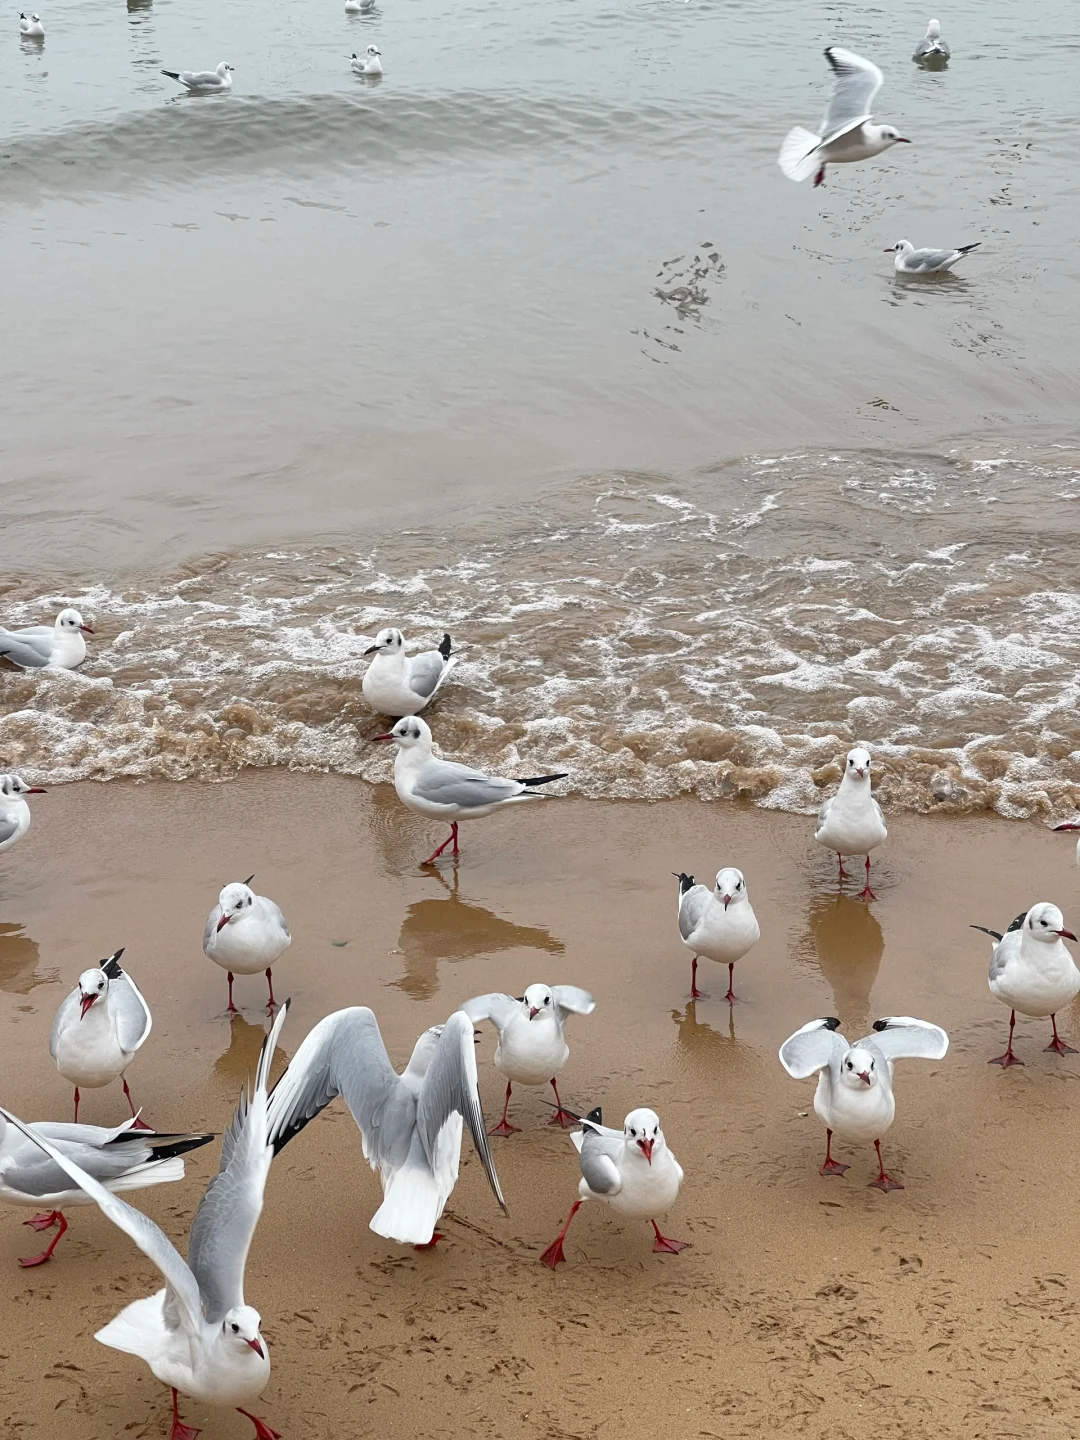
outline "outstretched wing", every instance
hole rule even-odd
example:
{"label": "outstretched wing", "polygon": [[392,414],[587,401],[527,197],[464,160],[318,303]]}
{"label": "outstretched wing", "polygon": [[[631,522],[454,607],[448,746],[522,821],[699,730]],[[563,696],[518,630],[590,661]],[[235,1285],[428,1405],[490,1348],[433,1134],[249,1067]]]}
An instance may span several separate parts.
{"label": "outstretched wing", "polygon": [[883,82],[883,75],[875,64],[845,49],[831,46],[824,52],[835,77],[835,89],[822,123],[822,145],[827,144],[870,118],[872,111],[872,102]]}
{"label": "outstretched wing", "polygon": [[499,992],[492,992],[466,1001],[459,1008],[467,1015],[474,1024],[489,1019],[501,1033],[520,1010],[520,1001],[509,995]]}
{"label": "outstretched wing", "polygon": [[939,1026],[911,1017],[883,1017],[874,1022],[872,1033],[859,1043],[875,1047],[889,1061],[906,1058],[942,1059],[950,1047],[947,1033]]}
{"label": "outstretched wing", "polygon": [[804,1079],[840,1061],[850,1047],[839,1031],[839,1020],[834,1017],[827,1017],[809,1022],[787,1039],[779,1049],[779,1059],[788,1074],[797,1079]]}
{"label": "outstretched wing", "polygon": [[280,1008],[259,1054],[253,1093],[242,1095],[223,1141],[219,1173],[211,1180],[191,1227],[187,1260],[200,1289],[205,1317],[209,1324],[218,1325],[230,1309],[244,1304],[243,1284],[247,1255],[262,1208],[266,1181],[274,1151],[268,1137],[267,1084],[271,1062],[289,1006],[288,1000]]}
{"label": "outstretched wing", "polygon": [[596,1007],[596,1000],[590,993],[579,987],[570,985],[556,985],[551,987],[559,1025],[564,1024],[568,1014],[590,1015]]}
{"label": "outstretched wing", "polygon": [[468,1126],[494,1195],[501,1209],[506,1213],[506,1207],[490,1151],[483,1114],[479,1099],[472,1020],[463,1009],[452,1014],[443,1027],[420,1090],[417,1112],[417,1129],[426,1155],[434,1172],[439,1135],[450,1116],[455,1113],[460,1114]]}
{"label": "outstretched wing", "polygon": [[0,1109],[0,1114],[49,1156],[99,1207],[118,1228],[128,1235],[159,1271],[167,1283],[169,1296],[183,1325],[192,1336],[197,1335],[203,1323],[199,1287],[193,1274],[167,1237],[152,1220],[108,1191],[95,1179],[38,1133],[7,1111]]}

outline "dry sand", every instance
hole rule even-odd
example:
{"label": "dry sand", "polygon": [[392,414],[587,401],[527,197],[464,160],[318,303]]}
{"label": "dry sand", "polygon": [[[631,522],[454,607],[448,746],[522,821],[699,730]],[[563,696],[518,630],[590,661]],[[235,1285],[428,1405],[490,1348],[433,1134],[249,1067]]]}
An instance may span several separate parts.
{"label": "dry sand", "polygon": [[[524,1132],[493,1144],[511,1215],[499,1215],[469,1144],[440,1247],[425,1255],[384,1242],[366,1228],[378,1198],[350,1117],[337,1105],[292,1143],[275,1165],[248,1270],[247,1299],[261,1310],[275,1368],[259,1409],[287,1440],[309,1437],[740,1437],[1074,1437],[1080,1430],[1075,1113],[1080,1057],[1044,1054],[1049,1025],[1021,1020],[1016,1045],[1026,1069],[987,1066],[1004,1045],[1007,1015],[985,988],[988,943],[968,923],[1002,926],[1036,899],[1056,898],[1075,927],[1080,917],[1072,844],[1039,828],[987,819],[897,819],[875,874],[877,905],[836,897],[831,861],[814,849],[807,819],[698,802],[644,806],[557,801],[465,828],[460,866],[426,874],[415,865],[443,832],[402,812],[392,792],[345,780],[268,772],[223,785],[71,786],[36,800],[34,828],[0,870],[0,1004],[4,1101],[27,1118],[68,1118],[71,1092],[51,1067],[46,1043],[53,1012],[80,970],[119,946],[154,1010],[154,1033],[128,1074],[136,1100],[159,1128],[222,1128],[262,1038],[262,980],[238,980],[242,1020],[224,1020],[225,977],[200,954],[201,929],[221,883],[247,875],[282,904],[296,937],[276,983],[295,1002],[282,1039],[287,1054],[328,1010],[361,1002],[377,1010],[393,1059],[403,1064],[417,1034],[471,994],[540,980],[581,982],[599,998],[593,1018],[574,1021],[563,1098],[618,1122],[633,1105],[655,1105],[688,1179],[664,1229],[693,1245],[677,1257],[651,1254],[651,1231],[588,1206],[578,1215],[558,1274],[537,1263],[576,1193],[575,1153],[534,1092],[518,1092],[513,1116]],[[140,1362],[99,1346],[91,1335],[128,1300],[157,1289],[157,1273],[96,1210],[75,1210],[54,1264],[22,1273],[15,1260],[38,1245],[20,1210],[0,1211],[0,1437],[166,1436],[169,1397]],[[775,1059],[778,1042],[806,1019],[835,1012],[851,1037],[878,1015],[900,1012],[941,1022],[953,1037],[946,1061],[898,1067],[898,1119],[885,1144],[886,1165],[907,1187],[887,1196],[868,1188],[873,1153],[838,1150],[852,1167],[842,1181],[818,1178],[824,1134],[811,1109],[813,1084],[790,1082]],[[745,869],[764,938],[737,974],[734,1016],[718,997],[688,1004],[689,960],[677,938],[673,869],[709,873],[730,862]],[[218,1153],[216,1144],[193,1156],[187,1181],[139,1197],[173,1237],[182,1237]],[[188,1403],[185,1416],[211,1439],[250,1436],[246,1420]],[[113,1123],[126,1114],[119,1085],[87,1096],[84,1118]],[[478,1053],[485,1106],[494,1120],[502,1090],[488,1035]],[[704,987],[720,997],[725,976],[705,963]],[[1062,1016],[1062,1034],[1080,1044],[1080,1014]]]}

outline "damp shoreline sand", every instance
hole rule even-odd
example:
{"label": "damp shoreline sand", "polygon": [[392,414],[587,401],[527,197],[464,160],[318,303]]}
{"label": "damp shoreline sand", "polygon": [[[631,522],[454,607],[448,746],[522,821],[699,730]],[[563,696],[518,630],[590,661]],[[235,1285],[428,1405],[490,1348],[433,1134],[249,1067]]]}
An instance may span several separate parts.
{"label": "damp shoreline sand", "polygon": [[[688,1179],[664,1230],[693,1244],[678,1257],[653,1256],[650,1231],[585,1207],[556,1275],[537,1263],[576,1193],[575,1156],[535,1091],[516,1092],[512,1117],[524,1133],[492,1143],[511,1214],[499,1215],[467,1140],[442,1244],[431,1255],[389,1245],[366,1228],[378,1196],[350,1116],[336,1104],[275,1162],[248,1270],[247,1299],[261,1310],[275,1368],[258,1410],[285,1436],[752,1436],[907,1437],[929,1423],[944,1437],[1073,1436],[1080,1421],[1080,1379],[1071,1363],[1077,1334],[1071,1111],[1080,1058],[1044,1054],[1047,1025],[1021,1020],[1016,1047],[1027,1068],[1002,1072],[985,1061],[1002,1049],[1008,1017],[984,983],[989,943],[969,923],[1001,927],[1036,898],[1058,899],[1068,920],[1080,910],[1072,844],[1037,827],[988,817],[896,817],[874,873],[877,905],[836,898],[833,864],[813,846],[808,819],[726,804],[554,801],[464,829],[460,866],[427,874],[416,866],[441,832],[401,810],[391,790],[348,779],[265,770],[224,785],[74,785],[41,797],[29,837],[4,860],[0,976],[6,1102],[27,1118],[66,1118],[72,1097],[47,1057],[51,1015],[81,968],[120,946],[154,1010],[154,1033],[128,1074],[136,1101],[157,1126],[223,1129],[264,1029],[262,978],[238,981],[242,1020],[226,1023],[224,977],[200,955],[200,931],[221,882],[249,873],[283,905],[296,937],[275,982],[294,1004],[282,1038],[288,1056],[320,1016],[348,1004],[371,1004],[398,1066],[421,1030],[473,994],[544,980],[586,984],[599,999],[592,1018],[573,1021],[562,1094],[574,1106],[600,1104],[612,1124],[637,1103],[655,1106]],[[158,1288],[153,1269],[95,1210],[75,1210],[55,1263],[25,1274],[14,1263],[37,1239],[11,1208],[0,1213],[0,1347],[5,1359],[0,1434],[99,1440],[103,1434],[164,1435],[169,1396],[139,1362],[96,1345],[92,1333],[129,1300]],[[812,1110],[813,1084],[789,1081],[775,1058],[780,1040],[813,1015],[838,1014],[850,1038],[887,1013],[915,1013],[949,1029],[953,1044],[945,1062],[897,1066],[898,1118],[884,1145],[887,1166],[907,1187],[886,1197],[868,1187],[873,1153],[840,1151],[852,1167],[842,1181],[818,1178],[824,1133]],[[720,969],[702,964],[706,1000],[688,1002],[689,959],[676,935],[674,869],[707,876],[725,862],[744,868],[764,938],[735,974],[739,1000],[730,1019]],[[173,1237],[182,1237],[218,1153],[216,1144],[191,1157],[187,1181],[139,1197]],[[240,1416],[188,1406],[185,1419],[224,1440],[250,1433]],[[477,1053],[488,1123],[497,1118],[501,1087],[488,1034]],[[119,1085],[86,1096],[86,1119],[115,1123],[125,1109]],[[1077,1041],[1080,1014],[1062,1016],[1062,1035]]]}

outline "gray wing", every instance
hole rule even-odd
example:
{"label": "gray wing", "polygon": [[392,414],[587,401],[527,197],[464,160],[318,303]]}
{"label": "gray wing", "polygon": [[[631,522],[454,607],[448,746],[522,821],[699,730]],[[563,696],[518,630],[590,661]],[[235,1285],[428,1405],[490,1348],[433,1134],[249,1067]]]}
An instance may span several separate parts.
{"label": "gray wing", "polygon": [[682,938],[686,940],[698,926],[707,907],[711,893],[707,886],[696,885],[681,894],[679,906],[679,927]]}
{"label": "gray wing", "polygon": [[483,1114],[479,1099],[472,1020],[466,1012],[458,1010],[445,1023],[420,1090],[417,1112],[417,1129],[430,1165],[436,1169],[436,1148],[440,1132],[452,1114],[459,1113],[468,1126],[494,1195],[501,1209],[506,1213],[506,1207],[490,1151]]}
{"label": "gray wing", "polygon": [[285,933],[291,939],[291,935],[283,913],[276,903],[266,897],[261,897],[268,912],[272,918],[276,919]]}
{"label": "gray wing", "polygon": [[869,118],[872,110],[872,102],[883,82],[882,72],[871,62],[845,49],[830,47],[824,52],[836,78],[834,91],[822,123],[822,144],[826,144]]}
{"label": "gray wing", "polygon": [[615,1194],[621,1189],[621,1176],[615,1160],[616,1147],[622,1145],[622,1134],[615,1140],[586,1126],[583,1131],[580,1153],[580,1166],[582,1175],[591,1190],[598,1194]]}
{"label": "gray wing", "polygon": [[203,946],[205,954],[215,935],[217,926],[221,918],[222,912],[220,904],[214,906],[209,916],[204,931]]}
{"label": "gray wing", "polygon": [[816,826],[816,832],[820,832],[826,821],[834,797],[828,797],[821,805],[818,812]]}
{"label": "gray wing", "polygon": [[905,1058],[942,1059],[948,1051],[949,1039],[945,1031],[939,1026],[911,1017],[884,1017],[874,1022],[873,1032],[858,1043],[876,1047],[888,1061]]}
{"label": "gray wing", "polygon": [[[48,1134],[48,1127],[33,1126],[37,1138],[46,1140],[70,1162],[103,1184],[118,1178],[139,1165],[154,1158],[151,1147],[108,1146],[108,1140],[114,1138],[114,1132],[99,1130],[100,1140],[92,1133],[97,1127],[69,1127],[69,1129],[87,1132],[85,1138],[63,1137]],[[69,1173],[35,1143],[23,1141],[14,1148],[1,1168],[6,1181],[29,1196],[43,1196],[77,1188]]]}
{"label": "gray wing", "polygon": [[840,1061],[850,1047],[839,1031],[839,1021],[832,1016],[809,1022],[787,1039],[780,1048],[779,1059],[788,1074],[797,1079],[804,1079]]}
{"label": "gray wing", "polygon": [[595,998],[588,992],[578,986],[557,985],[551,987],[560,1025],[564,1023],[568,1014],[573,1013],[584,1015],[591,1014],[596,1005]]}
{"label": "gray wing", "polygon": [[438,687],[447,663],[440,651],[432,651],[422,653],[412,658],[408,680],[409,688],[422,697],[429,699]]}
{"label": "gray wing", "polygon": [[905,269],[917,271],[932,271],[956,257],[957,253],[954,249],[938,250],[924,248],[916,250],[906,257]]}
{"label": "gray wing", "polygon": [[0,843],[10,839],[16,832],[18,828],[18,822],[7,815],[0,815]]}
{"label": "gray wing", "polygon": [[242,1095],[223,1141],[219,1173],[211,1180],[191,1227],[187,1259],[198,1286],[207,1323],[217,1326],[231,1308],[244,1304],[243,1285],[247,1255],[263,1205],[265,1185],[274,1151],[269,1139],[267,1083],[272,1059],[289,1006],[288,1000],[280,1009],[260,1051],[252,1095]]}
{"label": "gray wing", "polygon": [[124,1051],[133,1052],[139,1049],[149,1035],[152,1024],[151,1014],[145,1001],[130,975],[115,963],[120,975],[110,977],[107,1003],[110,1015],[114,1020],[118,1043]]}
{"label": "gray wing", "polygon": [[493,992],[488,994],[476,997],[462,1004],[459,1008],[475,1024],[489,1019],[500,1032],[509,1024],[515,1014],[520,1012],[520,1001],[504,993]]}
{"label": "gray wing", "polygon": [[200,72],[181,71],[179,77],[182,83],[191,86],[202,88],[213,88],[220,87],[223,83],[222,77],[218,75],[216,71]]}
{"label": "gray wing", "polygon": [[340,1094],[345,1100],[364,1139],[365,1157],[378,1160],[381,1119],[388,1101],[401,1083],[388,1057],[374,1013],[368,1007],[353,1007],[332,1013],[317,1024],[306,1037],[272,1091],[269,1102],[269,1137],[276,1155],[286,1143]]}
{"label": "gray wing", "polygon": [[188,1267],[160,1228],[146,1216],[106,1190],[94,1177],[9,1112],[3,1109],[0,1113],[62,1168],[69,1180],[93,1199],[105,1215],[128,1236],[157,1268],[167,1283],[169,1294],[189,1334],[198,1334],[202,1327],[202,1315],[198,1284]]}
{"label": "gray wing", "polygon": [[527,788],[515,780],[490,775],[457,763],[433,758],[420,769],[413,792],[428,803],[460,806],[466,808],[492,805],[521,793]]}
{"label": "gray wing", "polygon": [[16,664],[25,668],[43,668],[48,664],[52,649],[51,640],[53,633],[52,629],[46,629],[43,637],[27,637],[25,632],[15,633],[0,629],[0,655],[6,656]]}
{"label": "gray wing", "polygon": [[74,1018],[79,1006],[77,986],[63,1001],[55,1016],[50,1036],[49,1046],[51,1058],[56,1061],[58,1040],[60,1033]]}

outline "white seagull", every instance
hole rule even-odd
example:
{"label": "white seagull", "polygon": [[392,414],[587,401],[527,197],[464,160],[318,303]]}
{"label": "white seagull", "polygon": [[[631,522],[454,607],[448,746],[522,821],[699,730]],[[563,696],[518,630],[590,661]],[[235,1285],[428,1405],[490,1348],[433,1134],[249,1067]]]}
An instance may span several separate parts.
{"label": "white seagull", "polygon": [[1012,1064],[1024,1065],[1013,1054],[1012,1043],[1016,1012],[1039,1018],[1051,1017],[1053,1037],[1046,1049],[1061,1055],[1077,1053],[1060,1039],[1056,1029],[1056,1013],[1071,1002],[1080,992],[1080,973],[1062,940],[1076,941],[1077,937],[1064,927],[1064,919],[1059,907],[1047,902],[1040,902],[1015,919],[1004,934],[979,926],[971,927],[991,936],[994,941],[988,980],[990,991],[1011,1010],[1007,1050],[989,1062],[1007,1068]]}
{"label": "white seagull", "polygon": [[271,899],[255,894],[249,887],[253,874],[244,882],[229,883],[221,890],[217,904],[209,915],[204,932],[203,949],[208,958],[228,972],[229,999],[227,1013],[231,1016],[239,1013],[233,1001],[234,974],[249,975],[264,971],[269,985],[268,1009],[271,1014],[277,1005],[273,992],[272,966],[291,943],[291,935],[280,908]]}
{"label": "white seagull", "polygon": [[188,71],[175,72],[162,69],[162,74],[177,81],[190,92],[201,93],[213,93],[231,90],[234,67],[222,61],[215,70],[198,72]]}
{"label": "white seagull", "polygon": [[286,1001],[262,1045],[252,1094],[242,1096],[223,1140],[219,1171],[211,1180],[190,1229],[187,1264],[155,1222],[117,1198],[86,1169],[10,1115],[11,1121],[53,1159],[120,1230],[124,1231],[161,1273],[166,1286],[150,1297],[134,1301],[94,1336],[103,1344],[143,1358],[156,1378],[172,1389],[173,1417],[171,1440],[193,1440],[199,1431],[180,1422],[177,1392],[207,1404],[233,1407],[254,1423],[256,1440],[281,1440],[279,1434],[243,1407],[256,1401],[269,1380],[270,1362],[258,1312],[245,1303],[243,1288],[246,1260],[263,1204],[264,1190],[273,1152],[267,1136],[267,1080],[274,1049],[289,1006]]}
{"label": "white seagull", "polygon": [[[379,641],[386,635],[397,636],[398,651],[405,641],[400,631],[383,630],[375,643],[365,654],[379,651],[363,680],[363,693],[380,713],[400,714],[412,714],[423,708],[434,693],[449,666],[445,659],[449,654],[449,636],[444,636],[445,656],[436,651],[416,657],[411,661],[401,654],[405,667],[429,660],[431,654],[438,655],[443,662],[443,672],[428,694],[411,693],[414,689],[408,668],[401,668],[395,676],[388,677],[387,695],[403,694],[408,704],[421,703],[403,711],[389,710],[373,701],[368,682],[372,671],[384,653]],[[369,45],[362,60],[354,53],[351,58],[351,68],[354,74],[365,76],[380,76],[383,72],[381,53],[375,45]],[[416,677],[418,683],[425,683],[422,673],[418,671]]]}
{"label": "white seagull", "polygon": [[544,798],[535,788],[567,777],[565,772],[524,779],[512,779],[490,775],[459,763],[445,760],[433,754],[432,734],[426,722],[418,717],[402,717],[388,733],[374,737],[375,741],[395,741],[398,747],[394,769],[394,783],[399,798],[411,811],[429,818],[442,818],[451,822],[451,835],[421,864],[431,864],[452,843],[452,854],[458,855],[458,825],[460,821],[485,817],[510,805]]}
{"label": "white seagull", "polygon": [[344,8],[346,13],[351,14],[369,12],[374,8],[375,0],[345,0],[345,4]]}
{"label": "white seagull", "polygon": [[0,656],[5,657],[21,668],[45,668],[74,669],[85,660],[87,649],[83,634],[94,634],[92,627],[86,625],[79,611],[70,606],[61,610],[52,626],[41,625],[12,630],[0,628]]}
{"label": "white seagull", "polygon": [[737,868],[729,867],[717,872],[714,891],[702,884],[694,884],[694,876],[683,873],[675,875],[679,882],[678,924],[683,942],[693,955],[691,998],[708,998],[696,988],[697,967],[700,956],[727,965],[729,969],[729,987],[725,997],[731,1004],[736,998],[733,991],[733,972],[735,963],[746,955],[760,937],[760,929],[749,898],[744,876]]}
{"label": "white seagull", "polygon": [[857,162],[880,154],[896,143],[911,143],[892,126],[871,124],[871,104],[883,82],[882,72],[873,63],[845,49],[830,46],[824,52],[836,78],[834,91],[822,123],[822,135],[815,135],[801,127],[793,128],[783,142],[777,162],[788,179],[799,182],[814,174],[814,186],[823,184],[827,164]]}
{"label": "white seagull", "polygon": [[839,1032],[840,1020],[830,1017],[811,1021],[786,1040],[779,1050],[779,1058],[786,1072],[797,1080],[819,1074],[813,1107],[828,1129],[826,1156],[819,1173],[824,1176],[841,1176],[850,1167],[831,1158],[831,1140],[834,1133],[853,1143],[874,1143],[880,1174],[869,1184],[886,1192],[905,1187],[885,1173],[879,1141],[892,1124],[895,1114],[893,1063],[904,1058],[942,1059],[950,1046],[946,1032],[936,1025],[910,1017],[885,1017],[874,1022],[873,1033],[851,1046]]}
{"label": "white seagull", "polygon": [[[404,654],[405,638],[400,629],[388,628],[379,631],[374,643],[363,653],[373,658],[363,677],[362,690],[364,696],[375,712],[396,718],[418,714],[434,697],[458,659],[451,657],[451,636],[445,633],[438,649],[423,652],[411,657]],[[381,74],[380,52],[373,46],[368,46],[367,61],[360,61],[354,53],[351,68],[358,74]]]}
{"label": "white seagull", "polygon": [[28,19],[24,12],[20,12],[20,31],[23,38],[38,39],[44,39],[45,31],[38,14],[34,12]]}
{"label": "white seagull", "polygon": [[135,1126],[141,1127],[124,1072],[149,1035],[152,1024],[150,1010],[134,982],[120,964],[123,947],[97,967],[81,973],[77,987],[65,998],[55,1017],[50,1038],[50,1053],[59,1073],[74,1085],[74,1122],[78,1122],[80,1088],[101,1088],[120,1076]]}
{"label": "white seagull", "polygon": [[922,275],[949,271],[956,262],[979,246],[981,241],[955,249],[915,248],[909,240],[900,240],[892,247],[887,247],[884,253],[895,253],[894,268],[896,273]]}
{"label": "white seagull", "polygon": [[361,1133],[364,1157],[379,1176],[384,1199],[368,1228],[383,1237],[421,1248],[432,1248],[444,1236],[434,1228],[458,1179],[463,1119],[468,1126],[495,1198],[505,1214],[506,1208],[490,1152],[478,1092],[472,1020],[459,1010],[443,1025],[430,1028],[417,1041],[406,1069],[399,1076],[390,1062],[374,1013],[368,1007],[351,1007],[324,1018],[308,1034],[277,1083],[270,1097],[270,1136],[276,1153],[339,1094],[345,1100]]}
{"label": "white seagull", "polygon": [[135,1129],[133,1119],[113,1128],[50,1122],[33,1122],[32,1130],[18,1121],[10,1125],[0,1109],[0,1203],[36,1209],[40,1212],[23,1223],[40,1232],[58,1226],[58,1231],[44,1253],[18,1261],[26,1269],[48,1262],[68,1226],[63,1210],[95,1203],[66,1170],[42,1154],[35,1137],[43,1138],[67,1160],[73,1161],[111,1193],[178,1181],[185,1177],[184,1153],[211,1142],[212,1134],[167,1134]]}
{"label": "white seagull", "polygon": [[942,66],[950,60],[951,52],[949,47],[941,37],[941,28],[938,19],[931,19],[928,23],[925,37],[916,46],[911,59],[919,63]]}
{"label": "white seagull", "polygon": [[29,829],[32,817],[29,805],[23,797],[29,794],[40,794],[47,793],[43,787],[29,785],[17,775],[0,775],[0,852],[6,851],[16,844]]}
{"label": "white seagull", "polygon": [[565,1065],[570,1053],[563,1034],[570,1014],[590,1015],[595,1008],[595,998],[579,986],[535,984],[527,987],[520,999],[501,993],[490,993],[468,1001],[460,1007],[475,1024],[489,1019],[498,1031],[499,1039],[493,1063],[507,1078],[503,1115],[499,1124],[489,1131],[490,1135],[508,1136],[519,1129],[508,1122],[507,1113],[513,1083],[528,1086],[551,1084],[557,1107],[551,1123],[565,1126],[566,1122],[576,1123],[578,1117],[562,1108],[555,1077]]}
{"label": "white seagull", "polygon": [[618,1213],[629,1218],[651,1221],[655,1233],[654,1253],[678,1253],[690,1243],[663,1236],[655,1220],[674,1204],[685,1174],[667,1145],[657,1113],[646,1107],[628,1113],[621,1131],[603,1127],[600,1106],[581,1121],[582,1129],[570,1136],[580,1156],[579,1198],[574,1202],[561,1232],[539,1259],[553,1271],[565,1258],[562,1246],[570,1225],[581,1204],[590,1199],[602,1200]]}
{"label": "white seagull", "polygon": [[870,900],[877,898],[870,886],[870,852],[888,837],[881,807],[871,794],[871,755],[865,748],[856,747],[848,753],[840,785],[835,795],[824,801],[818,812],[815,834],[816,842],[837,853],[839,864],[839,881],[848,877],[843,865],[843,856],[865,854],[866,883],[858,898]]}

